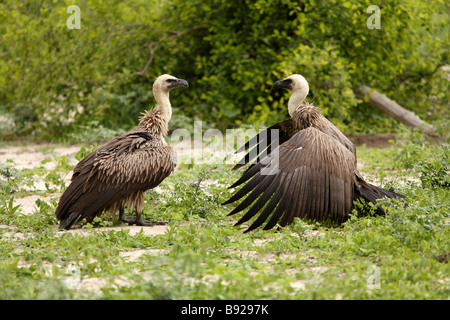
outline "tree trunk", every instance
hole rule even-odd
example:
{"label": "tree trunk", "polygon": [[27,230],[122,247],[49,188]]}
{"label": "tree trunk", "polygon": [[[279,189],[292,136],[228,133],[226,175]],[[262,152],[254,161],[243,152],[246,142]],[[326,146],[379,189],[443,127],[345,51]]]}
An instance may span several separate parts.
{"label": "tree trunk", "polygon": [[356,97],[361,100],[365,101],[365,96],[367,95],[369,99],[368,102],[381,110],[398,121],[409,127],[418,127],[423,126],[425,134],[435,135],[436,130],[433,125],[428,124],[422,120],[416,115],[412,112],[404,108],[397,103],[393,100],[389,99],[386,95],[382,94],[375,90],[371,88],[366,86],[361,86],[359,90],[355,92]]}

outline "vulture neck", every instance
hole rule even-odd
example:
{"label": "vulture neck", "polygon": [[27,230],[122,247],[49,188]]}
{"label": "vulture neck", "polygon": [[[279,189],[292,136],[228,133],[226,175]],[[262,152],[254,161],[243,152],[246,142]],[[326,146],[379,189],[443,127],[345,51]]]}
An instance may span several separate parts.
{"label": "vulture neck", "polygon": [[170,121],[172,114],[172,110],[168,91],[158,90],[154,90],[154,96],[157,103],[156,107],[153,110],[159,112],[164,119],[166,119],[167,123]]}
{"label": "vulture neck", "polygon": [[304,101],[309,91],[309,86],[305,79],[305,83],[301,83],[300,87],[296,90],[293,91],[288,103],[288,111],[290,116],[293,117],[293,115],[298,106],[300,106]]}
{"label": "vulture neck", "polygon": [[167,135],[168,131],[168,124],[171,118],[172,114],[172,110],[168,91],[160,90],[160,88],[154,86],[153,91],[154,97],[157,103],[155,107],[151,110],[144,113],[143,117],[141,118],[140,125],[144,126],[149,132],[160,135]]}

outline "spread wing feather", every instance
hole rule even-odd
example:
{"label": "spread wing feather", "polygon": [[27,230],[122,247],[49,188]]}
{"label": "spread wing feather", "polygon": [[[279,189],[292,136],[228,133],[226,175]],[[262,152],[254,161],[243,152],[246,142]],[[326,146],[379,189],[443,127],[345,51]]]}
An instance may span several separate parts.
{"label": "spread wing feather", "polygon": [[[233,170],[239,169],[249,163],[255,158],[259,156],[256,162],[259,162],[260,159],[265,157],[271,153],[272,145],[276,140],[280,144],[288,140],[295,132],[293,127],[293,123],[292,119],[286,119],[276,124],[261,131],[256,135],[248,141],[235,152],[238,153],[248,150],[254,148],[244,156],[233,168]],[[274,134],[275,131],[278,134]]]}
{"label": "spread wing feather", "polygon": [[[246,231],[250,231],[260,226],[269,218],[264,229],[269,229],[279,223],[282,227],[292,222],[295,217],[321,221],[329,219],[336,221],[343,221],[347,218],[352,206],[355,165],[354,154],[347,148],[336,140],[317,129],[310,127],[295,134],[272,152],[270,156],[265,156],[251,166],[233,186],[249,181],[225,203],[234,202],[246,196],[243,201],[229,214],[234,214],[243,210],[252,205],[237,224],[248,221],[259,213],[258,216]],[[256,145],[253,140],[249,145]]]}

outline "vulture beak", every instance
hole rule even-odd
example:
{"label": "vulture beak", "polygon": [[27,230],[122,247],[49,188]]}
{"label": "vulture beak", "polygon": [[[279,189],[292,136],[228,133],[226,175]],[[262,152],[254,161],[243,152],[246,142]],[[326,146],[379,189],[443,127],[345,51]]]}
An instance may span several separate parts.
{"label": "vulture beak", "polygon": [[185,87],[189,87],[189,85],[187,81],[183,79],[177,79],[173,81],[172,81],[168,88],[171,89],[178,87],[184,86]]}
{"label": "vulture beak", "polygon": [[276,82],[273,84],[273,88],[274,90],[285,89],[292,90],[292,85],[291,87],[292,80],[290,79],[283,79],[285,80],[280,80]]}

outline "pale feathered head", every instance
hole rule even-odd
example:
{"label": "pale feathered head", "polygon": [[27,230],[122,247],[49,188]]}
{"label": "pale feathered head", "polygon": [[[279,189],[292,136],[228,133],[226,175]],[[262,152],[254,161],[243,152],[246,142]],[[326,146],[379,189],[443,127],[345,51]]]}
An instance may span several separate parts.
{"label": "pale feathered head", "polygon": [[[153,85],[153,96],[156,101],[156,105],[154,109],[149,111],[145,112],[141,118],[141,122],[146,121],[152,118],[154,112],[160,113],[164,118],[166,122],[166,127],[172,115],[172,110],[169,98],[169,93],[172,89],[183,86],[188,87],[189,85],[187,81],[183,79],[179,79],[173,76],[165,74],[158,77],[155,81]],[[167,127],[161,132],[167,133]]]}
{"label": "pale feathered head", "polygon": [[302,75],[298,74],[294,74],[282,80],[280,80],[274,83],[273,88],[274,90],[285,89],[291,90],[292,94],[289,100],[288,105],[288,112],[292,117],[297,107],[303,103],[309,91],[309,86],[307,81]]}
{"label": "pale feathered head", "polygon": [[300,92],[298,91],[306,92],[306,96],[309,90],[309,86],[307,81],[302,75],[298,74],[294,74],[282,80],[280,80],[274,83],[273,88],[274,90],[285,89],[291,90],[293,92]]}
{"label": "pale feathered head", "polygon": [[158,90],[164,92],[170,92],[172,89],[183,86],[185,87],[189,87],[189,85],[187,81],[183,79],[179,79],[171,75],[165,74],[160,76],[155,80],[155,81],[153,85],[153,91]]}

